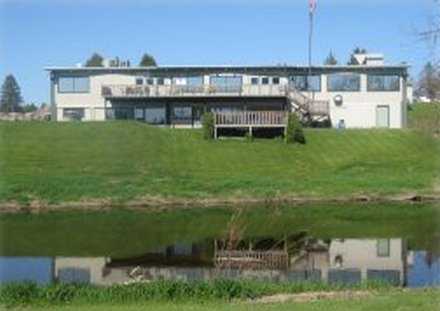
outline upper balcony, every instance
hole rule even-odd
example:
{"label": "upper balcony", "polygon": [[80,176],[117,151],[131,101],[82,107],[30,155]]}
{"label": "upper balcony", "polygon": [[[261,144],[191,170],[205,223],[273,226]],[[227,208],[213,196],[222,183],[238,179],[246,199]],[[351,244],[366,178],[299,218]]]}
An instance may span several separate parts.
{"label": "upper balcony", "polygon": [[150,98],[171,97],[233,97],[237,96],[244,97],[280,97],[287,96],[288,92],[288,87],[284,85],[252,85],[229,85],[224,86],[210,85],[200,85],[196,86],[188,85],[103,85],[101,90],[103,96],[107,98],[133,98],[146,97]]}
{"label": "upper balcony", "polygon": [[328,116],[330,112],[329,102],[321,100],[313,100],[290,85],[275,85],[271,84],[267,85],[254,85],[250,84],[222,86],[208,85],[198,85],[200,86],[184,85],[103,85],[101,91],[102,96],[108,99],[117,98],[174,98],[215,97],[273,97],[283,97],[287,98],[295,110],[315,116]]}

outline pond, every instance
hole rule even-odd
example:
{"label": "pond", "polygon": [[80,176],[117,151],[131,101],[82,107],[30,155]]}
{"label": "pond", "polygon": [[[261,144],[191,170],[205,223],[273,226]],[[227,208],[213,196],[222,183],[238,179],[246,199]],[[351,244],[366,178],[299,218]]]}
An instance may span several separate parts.
{"label": "pond", "polygon": [[416,287],[440,285],[440,205],[408,205],[346,204],[326,206],[292,206],[235,208],[179,209],[172,211],[130,211],[118,209],[101,212],[92,211],[58,212],[39,214],[5,214],[0,216],[1,239],[0,260],[0,283],[31,281],[43,284],[54,282],[83,283],[106,285],[162,279],[193,281],[217,278],[240,278],[284,282],[318,281],[333,284],[355,284],[366,281],[383,281],[397,286]]}

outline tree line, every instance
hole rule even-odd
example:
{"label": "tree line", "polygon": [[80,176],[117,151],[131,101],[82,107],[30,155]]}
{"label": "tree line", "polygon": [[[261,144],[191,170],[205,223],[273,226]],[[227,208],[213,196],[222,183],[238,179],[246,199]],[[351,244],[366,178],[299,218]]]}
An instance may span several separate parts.
{"label": "tree line", "polygon": [[[90,58],[86,60],[85,66],[88,67],[104,67],[104,57],[98,53],[93,53],[91,57]],[[144,67],[155,67],[158,65],[155,59],[152,55],[146,53],[144,54],[143,54],[139,63],[139,66]]]}

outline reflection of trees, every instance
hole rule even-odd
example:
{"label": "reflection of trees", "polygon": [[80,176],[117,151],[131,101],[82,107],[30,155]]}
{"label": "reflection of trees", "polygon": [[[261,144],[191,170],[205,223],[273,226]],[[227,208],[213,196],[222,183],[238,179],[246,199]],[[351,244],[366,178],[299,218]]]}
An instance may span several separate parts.
{"label": "reflection of trees", "polygon": [[223,237],[215,240],[214,245],[215,249],[214,254],[214,261],[217,268],[222,269],[228,268],[235,269],[288,269],[290,264],[290,258],[302,256],[310,251],[322,246],[322,242],[308,236],[307,232],[303,231],[286,234],[284,236],[272,237],[263,236],[259,237],[248,237],[246,233],[246,223],[242,217],[242,209],[233,214],[228,224],[225,233]]}

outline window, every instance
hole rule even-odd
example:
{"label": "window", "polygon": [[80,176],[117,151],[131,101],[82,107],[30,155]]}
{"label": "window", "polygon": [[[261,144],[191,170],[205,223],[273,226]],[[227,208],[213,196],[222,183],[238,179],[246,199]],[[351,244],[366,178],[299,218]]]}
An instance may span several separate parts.
{"label": "window", "polygon": [[273,77],[272,82],[275,86],[276,85],[280,84],[280,78],[278,77]]}
{"label": "window", "polygon": [[72,120],[81,121],[84,117],[84,108],[67,108],[63,109],[63,119],[74,121]]}
{"label": "window", "polygon": [[388,239],[378,239],[377,242],[377,256],[380,257],[390,257],[390,240]]}
{"label": "window", "polygon": [[190,106],[181,106],[179,107],[174,107],[174,121],[177,123],[185,124],[189,124],[192,123],[192,107]]}
{"label": "window", "polygon": [[370,92],[379,91],[384,91],[395,92],[400,91],[400,77],[396,75],[368,75],[368,91]]}
{"label": "window", "polygon": [[186,81],[187,85],[192,86],[202,86],[204,84],[203,81],[203,77],[199,76],[193,76],[195,77],[190,77],[186,78]]}
{"label": "window", "polygon": [[136,78],[136,82],[135,80],[136,85],[142,85],[143,83],[143,78]]}
{"label": "window", "polygon": [[269,83],[269,78],[267,77],[263,77],[262,80],[262,84],[264,85],[268,85]]}
{"label": "window", "polygon": [[358,74],[354,74],[348,73],[350,74],[332,74],[328,76],[328,91],[335,92],[359,92],[360,90],[360,75]]}
{"label": "window", "polygon": [[254,85],[258,85],[259,83],[259,78],[257,77],[252,77],[251,80],[251,84]]}
{"label": "window", "polygon": [[90,88],[90,82],[89,77],[60,77],[58,82],[58,91],[61,93],[85,93],[89,92]]}
{"label": "window", "polygon": [[165,83],[164,79],[165,78],[157,78],[157,85],[164,85],[164,81]]}
{"label": "window", "polygon": [[154,85],[154,79],[152,78],[148,78],[146,81],[148,85]]}
{"label": "window", "polygon": [[147,107],[145,110],[145,121],[150,124],[165,124],[166,122],[166,111],[164,107]]}
{"label": "window", "polygon": [[143,120],[144,118],[144,109],[140,108],[136,108],[134,114],[136,120]]}
{"label": "window", "polygon": [[211,76],[210,81],[211,86],[215,86],[215,91],[228,93],[229,92],[239,92],[241,91],[242,83],[242,77],[240,76]]}
{"label": "window", "polygon": [[294,86],[297,90],[302,91],[309,91],[320,92],[321,88],[321,76],[319,75],[314,75],[310,76],[304,75],[297,75],[299,76],[294,76],[290,77],[290,81],[289,83]]}

